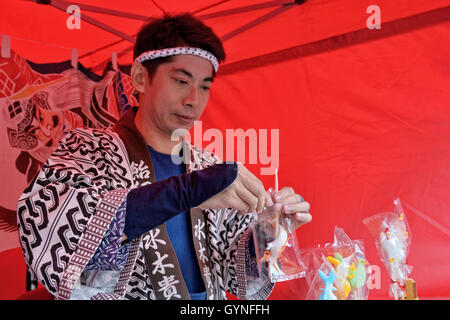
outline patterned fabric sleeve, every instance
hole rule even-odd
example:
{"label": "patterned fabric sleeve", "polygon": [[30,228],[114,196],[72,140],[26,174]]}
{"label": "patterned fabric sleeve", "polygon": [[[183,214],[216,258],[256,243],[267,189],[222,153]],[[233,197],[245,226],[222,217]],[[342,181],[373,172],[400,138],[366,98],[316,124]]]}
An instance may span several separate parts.
{"label": "patterned fabric sleeve", "polygon": [[59,299],[68,299],[78,278],[102,241],[103,237],[116,214],[132,183],[131,173],[129,172],[126,155],[117,142],[118,137],[115,133],[84,129],[76,129],[63,137],[55,151],[18,200],[17,205],[17,215],[19,238],[28,268],[46,288],[52,294]]}
{"label": "patterned fabric sleeve", "polygon": [[122,270],[125,265],[128,254],[131,244],[130,242],[122,245],[122,236],[125,224],[126,206],[126,197],[118,209],[116,216],[113,219],[100,244],[93,256],[88,263],[85,270],[104,270],[102,271],[112,270],[117,271]]}

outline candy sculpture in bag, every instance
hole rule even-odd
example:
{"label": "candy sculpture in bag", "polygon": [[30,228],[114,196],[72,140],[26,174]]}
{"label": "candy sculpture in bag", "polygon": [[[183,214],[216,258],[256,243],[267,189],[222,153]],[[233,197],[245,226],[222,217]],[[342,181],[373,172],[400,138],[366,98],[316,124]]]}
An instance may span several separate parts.
{"label": "candy sculpture in bag", "polygon": [[[253,239],[256,248],[255,253],[258,263],[258,269],[260,273],[267,271],[272,282],[284,281],[298,278],[304,276],[305,270],[303,262],[299,259],[300,255],[295,230],[299,227],[299,222],[290,214],[286,214],[285,209],[275,201],[273,205],[269,207],[265,207],[258,215],[258,221],[254,228]],[[270,188],[267,194],[272,195],[278,192],[278,170],[275,171],[275,189]],[[300,202],[304,202],[302,196]]]}
{"label": "candy sculpture in bag", "polygon": [[[366,266],[368,263],[365,256],[363,242],[360,240],[353,240],[345,233],[343,229],[336,226],[334,234],[334,243],[302,251],[302,258],[307,268],[306,279],[309,289],[305,299],[312,300],[322,299],[337,300],[364,300],[368,298],[369,292],[369,288],[366,281],[367,277],[367,270]],[[332,278],[333,282],[330,284]]]}
{"label": "candy sculpture in bag", "polygon": [[[272,241],[267,244],[262,261],[268,262],[270,274],[278,274],[282,275],[284,273],[277,267],[277,262],[282,252],[286,246],[289,246],[288,241],[289,236],[285,228],[284,229],[281,225],[277,223],[276,226],[277,227],[276,232],[276,238]],[[278,219],[278,217],[275,218]]]}
{"label": "candy sculpture in bag", "polygon": [[390,212],[378,214],[370,217],[363,220],[363,222],[375,238],[380,257],[386,268],[391,278],[390,295],[396,300],[405,298],[405,282],[413,267],[406,264],[406,259],[409,250],[411,239],[409,229],[404,212],[399,199],[395,199],[394,204],[397,212]]}
{"label": "candy sculpture in bag", "polygon": [[318,271],[319,275],[322,280],[324,284],[324,289],[323,287],[322,292],[318,299],[319,300],[337,300],[337,299],[336,295],[332,292],[337,290],[333,285],[334,281],[336,280],[336,276],[334,271],[335,270],[331,269],[328,276],[325,275],[323,271],[319,269]]}
{"label": "candy sculpture in bag", "polygon": [[336,295],[339,300],[346,300],[349,295],[351,288],[350,281],[349,283],[348,276],[349,268],[345,262],[343,264],[343,258],[341,254],[335,253],[334,257],[328,256],[327,255],[327,259],[334,265],[336,272],[336,278],[335,283],[337,288]]}

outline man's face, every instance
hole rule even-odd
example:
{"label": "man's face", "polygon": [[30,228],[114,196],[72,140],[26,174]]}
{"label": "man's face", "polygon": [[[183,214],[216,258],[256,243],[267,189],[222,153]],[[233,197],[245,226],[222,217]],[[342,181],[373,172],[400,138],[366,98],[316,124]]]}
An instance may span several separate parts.
{"label": "man's face", "polygon": [[159,65],[151,80],[147,82],[144,93],[141,98],[140,104],[140,108],[143,113],[145,121],[159,130],[163,134],[171,135],[174,130],[182,128],[188,130],[192,128],[194,121],[199,119],[207,104],[209,97],[209,90],[212,83],[212,76],[213,68],[211,63],[207,59],[192,55],[179,55],[173,57],[173,61]]}

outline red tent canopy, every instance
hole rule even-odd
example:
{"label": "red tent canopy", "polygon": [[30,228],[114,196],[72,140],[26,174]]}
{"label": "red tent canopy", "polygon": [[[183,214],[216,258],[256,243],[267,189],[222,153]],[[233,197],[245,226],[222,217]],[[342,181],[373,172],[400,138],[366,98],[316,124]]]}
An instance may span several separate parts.
{"label": "red tent canopy", "polygon": [[[413,241],[407,262],[415,268],[411,275],[416,281],[420,298],[450,297],[449,281],[450,253],[450,196],[450,113],[449,102],[450,8],[445,0],[413,1],[376,1],[381,15],[381,29],[369,29],[367,23],[373,13],[367,10],[374,1],[354,0],[265,1],[261,0],[229,1],[200,0],[192,1],[81,1],[77,3],[81,10],[81,29],[68,30],[66,7],[72,3],[56,0],[49,5],[17,0],[0,3],[0,32],[3,36],[2,50],[8,42],[12,51],[37,64],[71,60],[73,49],[77,49],[79,63],[100,76],[115,51],[119,66],[130,65],[132,58],[133,37],[148,16],[189,11],[203,19],[223,39],[227,57],[214,84],[210,103],[201,119],[203,132],[214,128],[225,134],[227,129],[254,129],[258,132],[279,132],[279,143],[274,154],[267,153],[274,165],[278,162],[280,187],[291,186],[310,203],[314,221],[296,231],[301,248],[332,242],[334,226],[342,227],[352,239],[363,239],[368,261],[380,270],[380,286],[371,290],[370,299],[388,298],[389,278],[376,250],[374,240],[362,223],[363,219],[374,214],[393,210],[393,198],[401,199],[410,226]],[[0,298],[13,299],[25,290],[25,266],[15,233],[4,229],[0,234],[0,252],[2,287]],[[278,283],[271,299],[303,299],[307,290],[305,280]],[[2,186],[1,207],[15,211],[15,202],[26,185],[23,178]],[[267,188],[273,185],[273,176],[265,174],[260,169],[269,167],[259,155],[256,162],[247,164],[250,170],[261,178]],[[4,154],[1,171],[4,177],[15,166],[10,157]],[[207,139],[196,136],[203,146],[208,145]],[[223,157],[229,160],[230,154],[222,150]]]}

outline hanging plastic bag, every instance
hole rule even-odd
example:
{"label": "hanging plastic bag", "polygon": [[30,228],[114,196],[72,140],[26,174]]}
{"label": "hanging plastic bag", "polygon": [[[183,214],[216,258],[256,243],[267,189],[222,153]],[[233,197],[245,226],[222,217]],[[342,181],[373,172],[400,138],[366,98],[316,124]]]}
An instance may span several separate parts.
{"label": "hanging plastic bag", "polygon": [[311,300],[363,300],[368,299],[369,291],[366,281],[368,274],[368,262],[365,256],[363,242],[359,240],[351,240],[347,235],[342,228],[335,227],[334,240],[333,244],[327,244],[323,247],[312,248],[303,250],[301,257],[306,269],[305,277],[309,287],[306,299]]}
{"label": "hanging plastic bag", "polygon": [[394,200],[395,212],[389,212],[377,214],[363,220],[363,222],[375,239],[376,246],[381,260],[384,264],[391,279],[390,292],[390,296],[396,300],[405,298],[405,282],[408,276],[411,272],[413,268],[405,263],[411,244],[411,234],[408,223],[399,199]]}
{"label": "hanging plastic bag", "polygon": [[[276,210],[275,205],[273,206],[264,208],[262,212],[258,214],[258,219],[253,231],[253,238],[256,260],[258,261],[259,275],[263,272],[267,271],[272,282],[276,282],[294,279],[303,277],[305,273],[305,269],[300,259],[300,251],[294,227],[291,218],[284,214]],[[267,192],[271,193],[271,189]]]}

